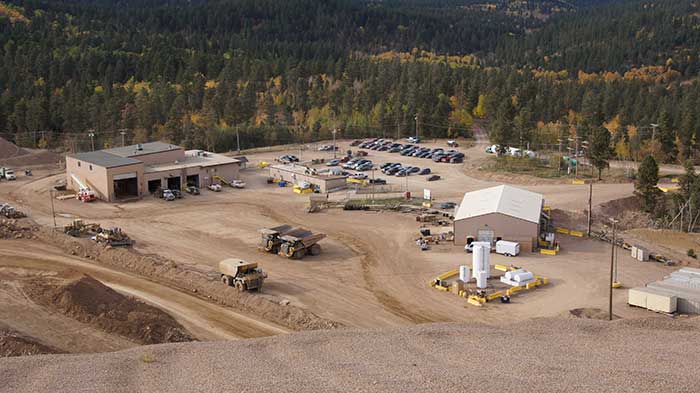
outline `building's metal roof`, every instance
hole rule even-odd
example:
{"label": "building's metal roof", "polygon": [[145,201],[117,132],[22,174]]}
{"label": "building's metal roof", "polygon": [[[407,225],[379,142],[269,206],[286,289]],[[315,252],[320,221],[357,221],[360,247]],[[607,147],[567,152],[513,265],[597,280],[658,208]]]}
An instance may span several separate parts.
{"label": "building's metal roof", "polygon": [[132,158],[120,156],[108,153],[103,150],[97,151],[73,154],[68,156],[77,160],[87,162],[101,167],[110,168],[138,164],[142,162]]}
{"label": "building's metal roof", "polygon": [[543,202],[543,195],[506,185],[499,186],[466,193],[460,205],[454,220],[466,219],[493,213],[499,213],[534,223],[539,223]]}
{"label": "building's metal roof", "polygon": [[173,144],[169,144],[162,142],[150,142],[148,143],[138,144],[127,146],[108,149],[104,150],[105,152],[123,157],[133,157],[155,153],[167,152],[169,151],[182,149],[181,147]]}

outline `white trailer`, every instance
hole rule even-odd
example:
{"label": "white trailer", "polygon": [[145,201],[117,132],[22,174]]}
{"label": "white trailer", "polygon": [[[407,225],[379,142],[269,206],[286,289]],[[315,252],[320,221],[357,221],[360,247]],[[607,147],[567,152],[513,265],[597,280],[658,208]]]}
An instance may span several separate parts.
{"label": "white trailer", "polygon": [[505,256],[517,256],[520,251],[520,247],[519,243],[501,240],[496,242],[496,253],[501,254]]}

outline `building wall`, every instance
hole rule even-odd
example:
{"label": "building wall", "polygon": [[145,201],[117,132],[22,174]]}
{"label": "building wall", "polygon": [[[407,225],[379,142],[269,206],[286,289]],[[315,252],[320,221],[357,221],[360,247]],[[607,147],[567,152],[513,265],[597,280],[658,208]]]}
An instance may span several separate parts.
{"label": "building wall", "polygon": [[82,161],[72,157],[66,157],[66,185],[67,189],[78,192],[80,187],[73,179],[72,174],[76,175],[83,183],[95,192],[98,198],[104,200],[109,200],[109,186],[106,173],[106,168],[97,165]]}
{"label": "building wall", "polygon": [[143,195],[144,191],[144,185],[143,181],[144,175],[144,164],[136,164],[132,165],[124,166],[113,168],[108,168],[104,175],[107,180],[109,196],[108,201],[113,201],[117,199],[114,193],[114,176],[134,172],[137,174],[138,193],[139,196]]}
{"label": "building wall", "polygon": [[346,186],[346,179],[343,177],[336,177],[336,176],[325,178],[318,176],[308,175],[275,167],[270,167],[269,172],[271,177],[284,180],[290,182],[301,182],[305,181],[310,183],[315,186],[319,186],[320,192],[325,193],[330,190]]}
{"label": "building wall", "polygon": [[185,152],[183,148],[178,149],[164,152],[155,153],[133,156],[133,158],[142,162],[146,165],[173,163],[176,161],[183,161],[185,158]]}
{"label": "building wall", "polygon": [[539,225],[534,223],[505,215],[498,213],[494,213],[476,217],[462,219],[454,221],[455,244],[460,245],[466,245],[468,235],[477,239],[478,230],[492,230],[494,233],[494,240],[499,237],[505,240],[519,242],[521,245],[521,251],[531,251],[536,248],[539,231]]}
{"label": "building wall", "polygon": [[156,180],[160,179],[164,188],[167,184],[167,179],[171,177],[180,177],[180,183],[184,189],[186,185],[186,176],[199,175],[199,182],[198,187],[202,188],[214,183],[213,176],[220,176],[230,181],[239,179],[239,163],[227,164],[206,167],[193,167],[156,172],[150,172],[143,175],[142,188],[144,193],[148,192],[148,182],[152,180]]}

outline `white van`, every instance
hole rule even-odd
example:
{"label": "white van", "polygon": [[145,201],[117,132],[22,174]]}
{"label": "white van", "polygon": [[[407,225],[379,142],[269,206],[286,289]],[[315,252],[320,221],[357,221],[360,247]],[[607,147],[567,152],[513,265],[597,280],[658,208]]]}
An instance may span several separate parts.
{"label": "white van", "polygon": [[501,254],[508,257],[513,256],[517,256],[520,251],[520,247],[519,243],[501,240],[496,242],[496,253]]}

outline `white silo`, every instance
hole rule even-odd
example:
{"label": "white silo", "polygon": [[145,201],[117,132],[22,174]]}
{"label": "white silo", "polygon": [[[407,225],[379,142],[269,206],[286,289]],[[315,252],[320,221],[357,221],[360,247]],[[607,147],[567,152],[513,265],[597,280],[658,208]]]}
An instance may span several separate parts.
{"label": "white silo", "polygon": [[469,282],[471,279],[469,266],[463,265],[461,265],[459,269],[459,279],[463,282]]}
{"label": "white silo", "polygon": [[475,244],[473,248],[472,269],[472,276],[476,279],[478,276],[478,272],[483,271],[483,267],[485,248],[479,244]]}

